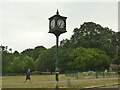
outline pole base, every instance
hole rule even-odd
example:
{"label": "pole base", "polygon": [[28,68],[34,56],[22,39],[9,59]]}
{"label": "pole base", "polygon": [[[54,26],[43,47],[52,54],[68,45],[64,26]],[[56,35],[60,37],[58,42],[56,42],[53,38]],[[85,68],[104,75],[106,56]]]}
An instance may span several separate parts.
{"label": "pole base", "polygon": [[56,89],[59,89],[58,81],[55,86]]}

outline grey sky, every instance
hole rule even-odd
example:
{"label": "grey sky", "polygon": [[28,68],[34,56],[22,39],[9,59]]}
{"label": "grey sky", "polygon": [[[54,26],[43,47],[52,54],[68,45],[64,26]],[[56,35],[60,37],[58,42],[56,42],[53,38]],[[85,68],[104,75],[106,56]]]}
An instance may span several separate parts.
{"label": "grey sky", "polygon": [[2,34],[0,38],[0,44],[10,46],[8,47],[14,49],[12,50],[17,50],[21,52],[23,50],[29,48],[34,48],[34,47],[42,45],[46,47],[47,48],[49,48],[55,45],[55,40],[56,42],[55,36],[52,34],[48,33],[49,29],[48,18],[56,14],[56,11],[58,8],[60,15],[68,17],[67,20],[67,33],[65,33],[60,36],[60,40],[68,38],[69,39],[73,33],[72,32],[74,28],[79,28],[81,24],[82,24],[85,22],[89,22],[91,21],[101,25],[104,27],[108,27],[113,30],[116,31],[118,31],[118,3],[116,2],[60,2],[62,3],[58,2],[1,2],[0,11],[1,12],[0,15],[1,22],[0,27],[0,33]]}

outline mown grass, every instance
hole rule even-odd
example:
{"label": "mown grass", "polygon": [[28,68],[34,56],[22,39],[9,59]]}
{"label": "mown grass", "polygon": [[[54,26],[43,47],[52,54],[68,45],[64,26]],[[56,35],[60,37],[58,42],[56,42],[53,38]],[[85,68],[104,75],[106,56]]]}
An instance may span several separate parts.
{"label": "mown grass", "polygon": [[[55,83],[56,85],[55,79],[55,75],[31,75],[31,77],[32,83],[30,84],[27,82],[26,84],[22,83],[25,81],[25,76],[3,76],[2,79],[2,88],[55,88]],[[60,77],[59,87],[62,88],[83,88],[96,86],[105,85],[109,85],[107,84],[111,85],[114,84],[118,82],[117,77],[115,78],[110,79],[99,77],[101,78],[96,79],[91,77],[89,80],[87,77],[87,80],[85,76],[84,79],[82,75],[82,79],[80,76],[78,79],[71,77],[67,77],[63,74],[61,74]],[[69,85],[67,84],[69,83]],[[69,82],[68,81],[69,79]]]}
{"label": "mown grass", "polygon": [[[53,88],[55,87],[55,82],[56,84],[55,79],[55,75],[31,75],[31,79],[32,83],[30,84],[28,83],[30,82],[28,82],[24,84],[25,78],[25,76],[3,76],[2,83],[2,87],[5,88],[15,88],[13,87],[18,88],[46,88],[46,87],[50,88],[48,87]],[[60,80],[63,81],[61,80],[66,80],[66,77],[64,75],[60,75]],[[65,83],[63,82],[59,84],[61,85],[62,88],[63,84],[65,87]]]}
{"label": "mown grass", "polygon": [[0,88],[2,88],[2,77],[0,75]]}
{"label": "mown grass", "polygon": [[83,88],[96,87],[107,86],[112,85],[117,83],[117,79],[107,80],[108,79],[105,80],[101,79],[97,79],[95,80],[89,80],[78,82],[76,82],[72,83],[72,87],[75,88]]}

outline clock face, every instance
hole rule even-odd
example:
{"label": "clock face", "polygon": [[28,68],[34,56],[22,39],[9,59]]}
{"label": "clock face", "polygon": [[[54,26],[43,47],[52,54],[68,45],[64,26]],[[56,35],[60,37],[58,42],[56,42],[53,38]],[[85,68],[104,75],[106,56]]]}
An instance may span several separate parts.
{"label": "clock face", "polygon": [[50,24],[50,27],[53,29],[55,26],[55,20],[53,19]]}
{"label": "clock face", "polygon": [[61,19],[60,18],[57,22],[58,27],[61,29],[65,27],[65,22]]}

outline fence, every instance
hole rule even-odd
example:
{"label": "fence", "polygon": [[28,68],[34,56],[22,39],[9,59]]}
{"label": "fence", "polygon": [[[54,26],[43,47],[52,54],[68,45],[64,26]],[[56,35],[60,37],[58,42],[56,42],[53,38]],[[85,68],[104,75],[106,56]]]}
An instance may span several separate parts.
{"label": "fence", "polygon": [[68,77],[79,79],[80,78],[110,78],[115,77],[119,74],[116,72],[110,72],[104,71],[106,72],[96,71],[97,72],[92,71],[82,72],[72,70],[69,70],[65,71],[65,76]]}

